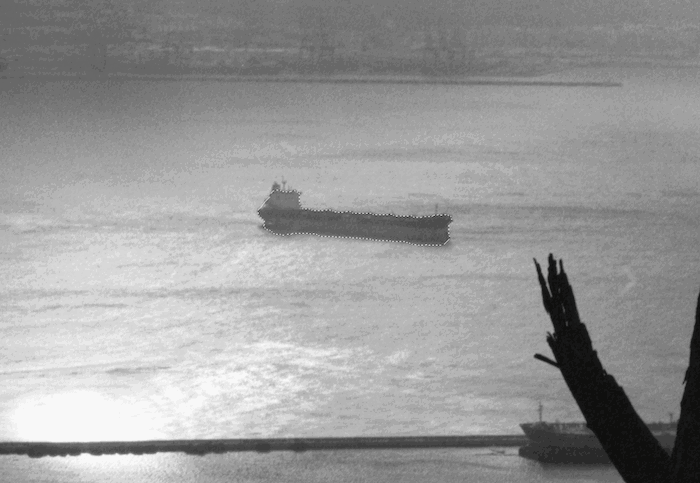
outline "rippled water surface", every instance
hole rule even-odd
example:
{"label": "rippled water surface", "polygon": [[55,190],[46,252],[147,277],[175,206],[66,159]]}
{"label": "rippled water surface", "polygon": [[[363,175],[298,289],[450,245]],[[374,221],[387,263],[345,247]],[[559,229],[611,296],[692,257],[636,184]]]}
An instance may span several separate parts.
{"label": "rippled water surface", "polygon": [[[564,258],[583,315],[605,366],[623,386],[644,419],[661,420],[678,411],[700,276],[700,155],[697,116],[700,100],[695,71],[579,71],[564,76],[622,81],[623,88],[343,85],[41,81],[4,81],[0,95],[3,175],[0,179],[0,383],[0,440],[87,440],[381,435],[516,434],[520,423],[537,418],[537,401],[543,401],[546,419],[577,420],[582,417],[557,371],[531,357],[536,352],[550,354],[544,338],[550,326],[541,304],[532,258],[544,260],[550,251]],[[437,206],[454,217],[449,245],[441,248],[310,236],[278,237],[263,230],[256,212],[274,180],[284,179],[301,194],[306,207],[430,215]],[[145,472],[166,468],[175,456],[143,457]],[[513,454],[513,477],[494,472],[492,482],[523,478],[525,465]],[[575,478],[533,470],[533,482]],[[585,478],[607,482],[606,472]]]}

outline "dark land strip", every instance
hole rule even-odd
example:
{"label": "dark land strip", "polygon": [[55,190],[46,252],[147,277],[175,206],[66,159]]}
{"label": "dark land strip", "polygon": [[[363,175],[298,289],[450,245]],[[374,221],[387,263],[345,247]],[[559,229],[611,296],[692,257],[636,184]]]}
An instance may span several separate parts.
{"label": "dark land strip", "polygon": [[521,446],[527,443],[527,438],[523,435],[472,435],[470,436],[416,436],[394,437],[350,437],[239,439],[211,439],[177,440],[86,442],[0,442],[0,455],[25,455],[36,458],[47,456],[77,456],[84,453],[93,455],[132,454],[136,455],[179,452],[196,455],[233,452],[251,452],[266,453],[274,451],[292,451],[299,452],[321,450],[399,449],[434,448],[457,448],[510,447]]}
{"label": "dark land strip", "polygon": [[81,80],[110,80],[153,81],[204,82],[261,82],[294,83],[360,84],[397,84],[420,85],[456,85],[465,86],[472,85],[495,86],[534,86],[567,87],[622,87],[622,83],[607,81],[562,81],[550,80],[466,78],[444,77],[435,77],[365,76],[290,76],[268,75],[182,75],[132,74],[82,75],[59,73],[26,73],[0,76],[0,79],[22,79],[29,80],[33,79],[62,80],[70,79]]}

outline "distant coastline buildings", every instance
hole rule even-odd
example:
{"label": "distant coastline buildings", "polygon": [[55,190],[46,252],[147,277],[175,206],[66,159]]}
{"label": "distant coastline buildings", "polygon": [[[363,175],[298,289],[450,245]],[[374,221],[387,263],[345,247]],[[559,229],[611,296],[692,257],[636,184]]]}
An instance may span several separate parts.
{"label": "distant coastline buildings", "polygon": [[484,25],[460,28],[438,22],[427,23],[421,28],[406,29],[389,19],[368,30],[334,28],[323,20],[309,19],[289,22],[250,25],[232,16],[195,13],[176,13],[137,12],[132,8],[111,10],[97,21],[85,13],[64,8],[20,24],[1,22],[0,54],[12,68],[81,70],[86,66],[95,70],[126,69],[218,69],[223,72],[233,69],[271,67],[287,68],[356,70],[385,68],[399,72],[415,70],[418,63],[443,72],[464,73],[480,62],[485,65],[497,58],[550,60],[559,58],[580,59],[592,56],[620,57],[657,56],[661,58],[694,61],[700,57],[700,26],[693,24],[666,26],[646,24],[614,24],[608,25],[532,27],[501,25]]}

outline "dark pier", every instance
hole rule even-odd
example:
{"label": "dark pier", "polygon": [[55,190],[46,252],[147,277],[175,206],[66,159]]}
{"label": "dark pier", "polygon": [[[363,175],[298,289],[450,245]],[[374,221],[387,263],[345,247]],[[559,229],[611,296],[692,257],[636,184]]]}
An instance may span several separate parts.
{"label": "dark pier", "polygon": [[515,447],[525,445],[528,439],[523,435],[474,435],[470,436],[432,436],[301,438],[171,440],[88,442],[0,442],[0,455],[25,455],[35,458],[47,456],[78,456],[82,454],[100,455],[125,454],[139,455],[172,452],[179,452],[195,455],[203,455],[212,453],[249,452],[267,453],[274,451],[293,451],[297,452],[327,450],[398,449],[439,448]]}

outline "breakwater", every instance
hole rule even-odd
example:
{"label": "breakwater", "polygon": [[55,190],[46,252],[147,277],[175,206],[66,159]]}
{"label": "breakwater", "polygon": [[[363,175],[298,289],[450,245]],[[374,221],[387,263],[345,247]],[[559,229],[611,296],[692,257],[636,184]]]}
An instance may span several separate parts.
{"label": "breakwater", "polygon": [[142,80],[184,80],[230,82],[308,83],[337,84],[385,84],[418,85],[492,86],[525,86],[578,87],[622,87],[622,83],[616,82],[592,81],[588,82],[509,79],[497,79],[443,78],[382,77],[338,77],[304,76],[297,77],[289,76],[247,76],[191,76],[177,78],[172,76],[150,76]]}
{"label": "breakwater", "polygon": [[0,442],[0,455],[25,455],[36,458],[47,456],[77,456],[83,454],[99,455],[126,454],[142,455],[147,454],[179,452],[195,455],[234,452],[251,452],[266,453],[274,451],[293,451],[297,452],[327,450],[401,449],[438,448],[514,447],[526,444],[528,439],[523,435],[473,435],[469,436],[426,436],[380,437],[290,438],[173,440],[87,442]]}

